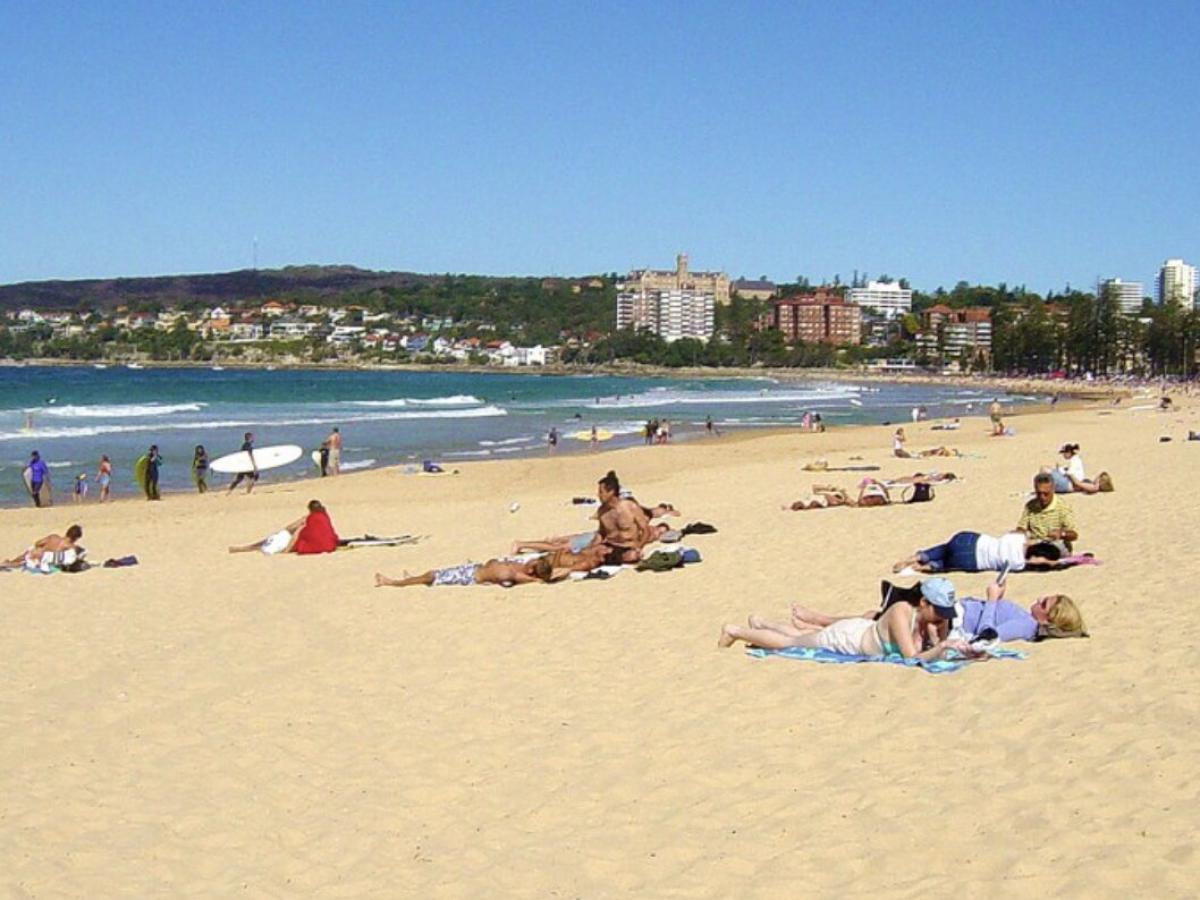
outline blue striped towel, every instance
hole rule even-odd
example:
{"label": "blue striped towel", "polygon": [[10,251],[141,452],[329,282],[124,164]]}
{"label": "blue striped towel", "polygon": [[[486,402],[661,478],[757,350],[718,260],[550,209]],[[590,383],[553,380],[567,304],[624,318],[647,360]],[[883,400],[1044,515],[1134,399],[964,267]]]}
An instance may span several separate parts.
{"label": "blue striped towel", "polygon": [[[776,650],[751,647],[746,650],[747,655],[756,657],[779,656],[793,659],[840,664],[875,662],[887,663],[910,667],[921,668],[933,674],[942,674],[956,671],[973,661],[968,659],[956,658],[923,661],[898,655],[878,656],[848,655],[824,649],[795,647]],[[990,648],[986,651],[989,657],[999,659],[1026,659],[1025,652],[1000,648]]]}

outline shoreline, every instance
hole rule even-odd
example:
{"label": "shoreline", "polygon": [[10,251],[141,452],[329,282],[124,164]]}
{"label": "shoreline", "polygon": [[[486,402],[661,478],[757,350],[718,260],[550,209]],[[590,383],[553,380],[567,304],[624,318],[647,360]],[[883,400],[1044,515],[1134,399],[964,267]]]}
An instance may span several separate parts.
{"label": "shoreline", "polygon": [[[1071,379],[1053,379],[1025,376],[941,374],[932,372],[884,373],[863,370],[818,368],[806,369],[759,367],[725,368],[643,366],[635,363],[576,366],[559,364],[544,366],[503,367],[450,363],[358,363],[331,361],[317,363],[220,361],[222,370],[301,372],[344,371],[473,374],[478,375],[520,375],[550,377],[603,376],[719,380],[773,379],[780,381],[832,381],[844,383],[882,383],[956,386],[1004,392],[1054,395],[1090,399],[1132,396],[1137,390],[1153,386],[1160,379],[1146,379],[1133,385]],[[127,368],[127,363],[38,358],[25,360],[0,359],[0,369],[32,367],[57,368]],[[141,369],[213,369],[215,363],[184,360],[137,360]],[[1170,393],[1175,384],[1168,382],[1165,389]]]}
{"label": "shoreline", "polygon": [[[607,447],[602,443],[593,451],[585,443],[575,450],[548,453],[545,446],[531,446],[525,451],[508,454],[502,458],[476,459],[450,459],[440,463],[447,471],[441,475],[408,470],[420,464],[412,462],[397,462],[363,468],[325,477],[303,475],[258,485],[255,493],[275,487],[290,489],[310,483],[325,483],[377,473],[422,476],[433,479],[452,476],[489,464],[548,462],[560,459],[593,458],[635,450],[662,451],[675,446],[686,446],[701,443],[711,446],[720,441],[725,446],[771,440],[786,436],[818,438],[844,435],[857,444],[853,437],[869,429],[909,428],[953,421],[956,417],[966,423],[987,421],[986,413],[981,412],[970,416],[929,418],[914,424],[908,420],[878,422],[859,422],[829,427],[823,432],[807,431],[797,426],[728,429],[710,437],[702,429],[677,431],[669,445],[648,445],[638,442]],[[1027,402],[1006,407],[1005,418],[1022,418],[1048,416],[1093,408],[1101,399],[1071,398],[1051,407],[1043,403]],[[60,492],[67,500],[48,507],[33,507],[26,497],[20,502],[9,504],[0,503],[0,512],[29,509],[85,509],[124,503],[153,503],[143,496],[122,494],[101,504],[96,499],[74,504],[69,486]],[[162,499],[204,495],[186,487],[160,490]],[[220,495],[228,492],[228,479],[219,486],[210,486],[206,493]],[[936,431],[937,440],[951,442],[957,431]],[[240,488],[236,494],[246,494]]]}

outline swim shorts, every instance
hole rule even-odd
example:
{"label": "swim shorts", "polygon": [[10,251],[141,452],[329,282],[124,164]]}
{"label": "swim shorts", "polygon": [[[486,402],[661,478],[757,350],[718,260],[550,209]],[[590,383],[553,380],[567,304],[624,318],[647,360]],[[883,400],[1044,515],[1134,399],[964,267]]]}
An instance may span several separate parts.
{"label": "swim shorts", "polygon": [[475,576],[479,564],[468,563],[434,571],[433,586],[445,585],[450,586],[467,586],[476,584]]}
{"label": "swim shorts", "polygon": [[286,528],[269,536],[263,543],[261,547],[261,552],[267,555],[272,555],[277,554],[286,549],[291,539],[291,534]]}

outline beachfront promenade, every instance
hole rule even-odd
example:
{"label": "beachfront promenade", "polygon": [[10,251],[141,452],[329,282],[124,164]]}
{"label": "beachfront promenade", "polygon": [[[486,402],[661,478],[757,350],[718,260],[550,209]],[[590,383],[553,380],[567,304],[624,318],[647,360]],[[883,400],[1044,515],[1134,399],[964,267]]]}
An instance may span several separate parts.
{"label": "beachfront promenade", "polygon": [[[34,537],[80,520],[95,558],[137,554],[141,566],[68,575],[1,574],[0,816],[0,885],[16,896],[286,895],[743,897],[818,894],[1172,896],[1194,889],[1198,691],[1190,677],[1200,620],[1190,588],[1200,577],[1192,545],[1200,520],[1191,496],[1200,473],[1200,445],[1182,440],[1196,424],[1194,399],[1170,413],[1102,402],[1017,418],[1015,437],[989,438],[987,419],[968,419],[952,434],[907,424],[911,446],[954,443],[963,459],[895,460],[887,427],[731,436],[609,453],[470,463],[457,476],[419,477],[388,468],[324,481],[266,485],[250,496],[171,496],[171,503],[0,510],[0,547],[13,554]],[[1083,547],[1105,560],[1102,566],[1011,576],[1008,597],[1026,603],[1047,592],[1067,592],[1081,604],[1092,638],[1027,645],[1027,660],[979,663],[943,677],[887,665],[825,666],[714,648],[719,626],[751,611],[780,616],[793,601],[854,615],[876,605],[891,563],[962,528],[997,534],[1015,525],[1033,476],[1065,440],[1080,443],[1091,470],[1113,473],[1115,493],[1071,497]],[[682,570],[544,587],[376,590],[371,575],[501,555],[515,537],[586,530],[586,511],[570,504],[611,467],[646,502],[665,500],[720,531],[694,540],[705,561]],[[849,465],[855,456],[887,478],[936,468],[960,475],[929,504],[793,513],[779,510],[818,480],[855,483],[857,474],[801,472],[815,458]],[[226,553],[293,520],[312,496],[324,502],[340,532],[429,535],[415,545],[296,558]],[[950,575],[960,594],[981,596],[991,573]]]}

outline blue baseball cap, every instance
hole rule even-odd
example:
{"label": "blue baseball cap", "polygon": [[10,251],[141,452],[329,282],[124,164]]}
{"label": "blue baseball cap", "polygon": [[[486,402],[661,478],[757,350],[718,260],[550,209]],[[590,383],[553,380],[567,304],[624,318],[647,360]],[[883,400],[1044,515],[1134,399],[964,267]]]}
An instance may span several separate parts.
{"label": "blue baseball cap", "polygon": [[955,605],[955,591],[952,583],[944,578],[930,578],[922,581],[920,585],[921,596],[932,605],[940,617],[946,619],[954,619],[956,614]]}

